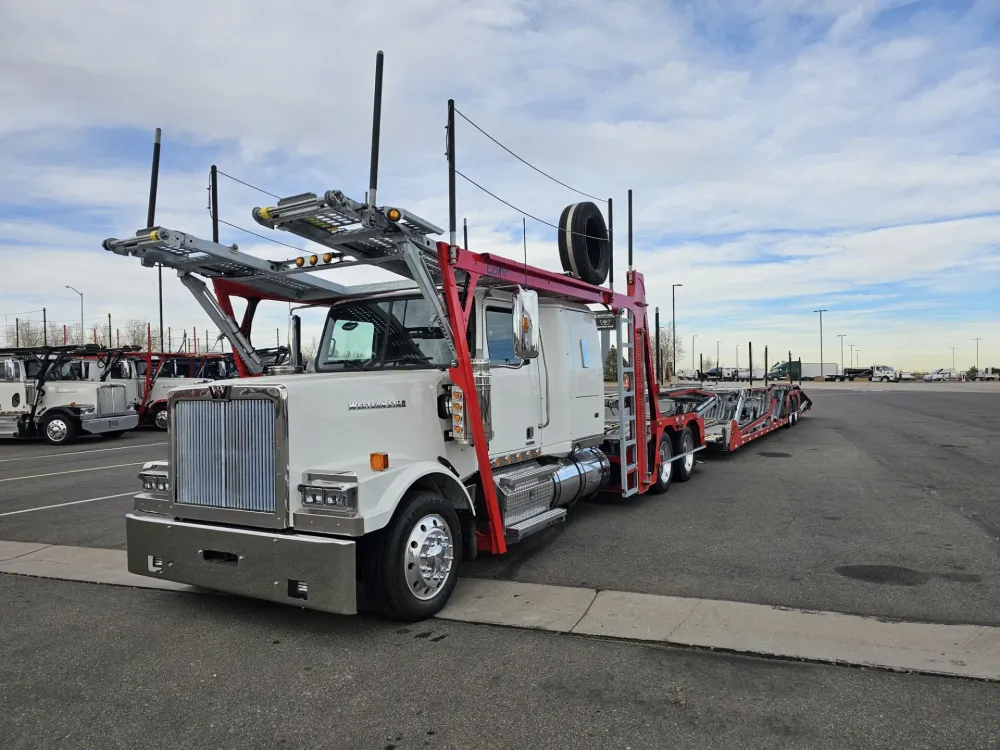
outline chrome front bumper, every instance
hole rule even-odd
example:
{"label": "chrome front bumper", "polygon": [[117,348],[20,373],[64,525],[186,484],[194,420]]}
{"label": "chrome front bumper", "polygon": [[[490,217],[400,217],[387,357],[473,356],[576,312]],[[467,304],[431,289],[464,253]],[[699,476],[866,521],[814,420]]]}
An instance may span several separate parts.
{"label": "chrome front bumper", "polygon": [[128,513],[126,517],[128,571],[135,574],[174,581],[209,589],[339,614],[357,614],[355,542],[316,536],[276,533],[190,523],[141,513]]}
{"label": "chrome front bumper", "polygon": [[134,414],[109,417],[98,417],[87,419],[81,419],[81,426],[82,430],[89,433],[96,434],[112,431],[127,430],[134,429],[138,424],[138,415]]}

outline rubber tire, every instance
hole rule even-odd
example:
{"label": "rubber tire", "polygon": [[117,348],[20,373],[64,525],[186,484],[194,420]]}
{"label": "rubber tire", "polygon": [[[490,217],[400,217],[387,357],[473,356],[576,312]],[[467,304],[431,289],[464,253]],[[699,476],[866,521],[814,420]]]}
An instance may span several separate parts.
{"label": "rubber tire", "polygon": [[[48,444],[56,446],[67,445],[75,442],[79,432],[78,426],[74,420],[61,414],[55,414],[44,417],[39,426],[42,437]],[[66,435],[62,441],[55,441],[49,438],[47,434],[47,429],[49,422],[56,419],[61,419],[66,423],[67,427]]]}
{"label": "rubber tire", "polygon": [[[446,499],[434,492],[421,490],[412,490],[405,494],[393,519],[388,526],[364,540],[365,546],[362,562],[362,576],[366,592],[377,609],[386,617],[407,622],[415,622],[432,617],[445,606],[455,587],[463,554],[462,528],[457,513]],[[444,518],[450,528],[454,545],[453,564],[449,579],[437,596],[428,601],[419,600],[411,594],[402,573],[402,561],[403,549],[410,532],[416,521],[430,513],[436,513]]]}
{"label": "rubber tire", "polygon": [[125,430],[117,430],[108,432],[101,433],[101,437],[105,439],[115,439],[119,438],[124,434]]}
{"label": "rubber tire", "polygon": [[[685,428],[675,435],[674,442],[675,455],[679,455],[682,453],[692,450],[696,447],[693,434],[690,428]],[[695,470],[696,461],[692,462],[691,467],[689,471],[685,471],[684,466],[683,459],[679,459],[675,462],[675,467],[673,473],[673,479],[678,482],[686,482],[690,480]]]}
{"label": "rubber tire", "polygon": [[886,383],[890,382],[890,379],[887,377],[882,377],[880,382]]}
{"label": "rubber tire", "polygon": [[573,276],[593,285],[604,285],[608,275],[611,261],[610,245],[606,223],[600,209],[592,202],[582,202],[570,205],[563,209],[559,222],[558,246],[561,264],[564,270]]}
{"label": "rubber tire", "polygon": [[[649,489],[652,494],[662,494],[668,491],[674,475],[674,466],[664,482],[660,472],[657,472],[657,479]],[[660,443],[661,454],[665,447],[667,453],[666,458],[672,458],[674,454],[673,446],[669,434],[664,433]]]}
{"label": "rubber tire", "polygon": [[153,412],[150,414],[149,423],[151,425],[156,429],[162,431],[166,431],[167,428],[161,427],[158,425],[157,420],[158,415],[167,411],[168,406],[164,404],[155,408]]}

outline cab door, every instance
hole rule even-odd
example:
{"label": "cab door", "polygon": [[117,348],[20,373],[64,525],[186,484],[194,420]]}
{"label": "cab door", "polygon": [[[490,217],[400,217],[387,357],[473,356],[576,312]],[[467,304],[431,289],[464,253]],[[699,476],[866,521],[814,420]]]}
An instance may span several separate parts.
{"label": "cab door", "polygon": [[494,433],[489,449],[491,456],[503,455],[541,446],[542,403],[540,396],[539,357],[523,361],[514,354],[513,307],[510,301],[486,297],[481,299],[479,319],[482,323],[482,336],[479,341],[483,347],[483,355],[490,359],[492,428]]}

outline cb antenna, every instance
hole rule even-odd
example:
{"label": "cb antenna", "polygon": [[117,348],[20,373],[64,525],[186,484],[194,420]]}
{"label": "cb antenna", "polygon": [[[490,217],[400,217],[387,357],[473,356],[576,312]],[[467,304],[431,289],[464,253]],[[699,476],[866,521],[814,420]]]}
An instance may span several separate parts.
{"label": "cb antenna", "polygon": [[368,203],[370,207],[375,207],[377,190],[381,111],[383,71],[383,52],[379,50],[376,56],[376,63],[374,97],[372,135]]}

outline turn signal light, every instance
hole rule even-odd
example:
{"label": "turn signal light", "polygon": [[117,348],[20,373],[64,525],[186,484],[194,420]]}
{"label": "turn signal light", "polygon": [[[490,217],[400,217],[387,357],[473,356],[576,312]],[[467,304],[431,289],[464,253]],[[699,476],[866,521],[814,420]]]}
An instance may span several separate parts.
{"label": "turn signal light", "polygon": [[333,257],[332,253],[325,253],[323,256],[323,262],[325,263],[329,263],[332,261]]}
{"label": "turn signal light", "polygon": [[309,260],[310,265],[316,265],[318,261],[318,256],[314,255],[312,255]]}
{"label": "turn signal light", "polygon": [[295,259],[295,265],[298,267],[302,267],[304,264],[304,258],[300,257],[299,257]]}
{"label": "turn signal light", "polygon": [[401,217],[401,213],[398,209],[394,208],[390,208],[387,212],[386,216],[390,221],[394,222],[398,222]]}
{"label": "turn signal light", "polygon": [[384,471],[388,469],[389,465],[389,458],[387,453],[370,453],[370,467],[372,471]]}

